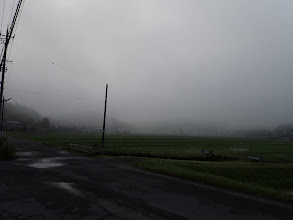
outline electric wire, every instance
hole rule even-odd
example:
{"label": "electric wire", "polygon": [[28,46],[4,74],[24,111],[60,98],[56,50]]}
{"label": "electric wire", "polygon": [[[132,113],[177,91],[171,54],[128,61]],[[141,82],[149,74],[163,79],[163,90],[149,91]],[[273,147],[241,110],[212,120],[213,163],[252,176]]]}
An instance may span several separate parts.
{"label": "electric wire", "polygon": [[[37,57],[42,60],[47,62],[48,63],[56,66],[66,71],[79,76],[80,77],[86,78],[86,79],[96,83],[101,86],[105,87],[105,85],[98,82],[92,80],[82,74],[79,74],[71,70],[70,69],[63,66],[45,58],[35,54],[29,51],[22,48],[16,46],[16,48],[25,51],[25,52]],[[20,10],[19,19],[18,19],[16,24],[15,31],[15,33],[17,29],[20,21],[20,17],[21,17],[24,5],[24,4],[22,4],[22,6]],[[15,48],[15,45],[12,43],[14,42],[12,39],[12,41],[8,57],[10,57],[11,49],[14,45]],[[11,74],[11,69],[13,68],[10,68],[8,78],[7,85],[8,85]],[[14,0],[13,7],[14,9],[15,0]],[[24,0],[23,0],[23,3],[26,1]],[[78,98],[80,97],[76,97],[74,98]],[[10,19],[11,21],[11,18]]]}
{"label": "electric wire", "polygon": [[12,18],[12,17],[14,13],[15,0],[13,2],[10,18],[9,21],[8,25],[9,23],[10,25]]}
{"label": "electric wire", "polygon": [[[36,91],[30,91],[17,89],[7,88],[3,89],[7,90],[24,93],[39,95],[43,95],[63,97],[72,99],[81,100],[101,101],[105,101],[104,100],[100,100],[93,98],[78,97],[72,96],[68,96],[57,94],[40,92]],[[91,81],[92,82],[94,82],[99,85],[105,87],[105,85],[93,80],[82,74],[77,73],[61,65],[44,58],[22,48],[18,48],[30,54],[39,58],[40,59],[58,67],[66,71]],[[118,135],[120,138],[120,143],[122,143],[121,137],[116,123],[114,118],[110,107],[109,109],[111,116],[113,122]],[[16,24],[15,31],[15,33],[17,29],[19,24],[21,15],[22,15],[23,6],[22,4],[22,8],[20,10],[20,14]],[[5,6],[5,0],[4,1],[3,12],[2,16],[1,25],[1,29],[0,31],[2,31]],[[14,0],[9,22],[10,23],[12,18],[14,6],[15,6],[15,0]],[[11,68],[9,68],[7,87],[8,87],[8,85],[11,73],[12,66],[11,64]],[[10,49],[8,54],[8,58],[10,57],[12,46],[16,47],[13,44],[14,41],[12,40]],[[4,50],[4,48],[2,48],[1,53],[1,57]],[[114,109],[113,107],[114,114],[116,114]]]}
{"label": "electric wire", "polygon": [[111,93],[109,92],[110,103],[112,106],[114,114],[114,118],[112,117],[112,113],[110,105],[107,106],[109,106],[109,110],[112,118],[112,120],[114,124],[114,126],[117,132],[120,142],[121,146],[124,146],[125,147],[122,136],[121,135],[118,129],[118,125],[117,127],[118,121],[115,109],[112,98],[111,97]]}
{"label": "electric wire", "polygon": [[[16,23],[14,30],[14,33],[16,33],[20,20],[20,19],[22,15],[23,8],[25,3],[25,0],[23,0],[21,7],[19,10],[18,20],[17,18]],[[13,40],[12,42],[11,46],[13,44]]]}
{"label": "electric wire", "polygon": [[2,34],[3,20],[4,18],[5,6],[6,0],[4,0],[3,3],[3,9],[1,22],[0,37]]}
{"label": "electric wire", "polygon": [[17,89],[8,88],[4,88],[4,90],[8,90],[17,92],[30,93],[28,94],[43,95],[52,96],[57,97],[55,96],[62,97],[73,99],[84,100],[99,101],[103,102],[105,100],[101,100],[93,98],[78,97],[74,96],[68,96],[55,93],[47,93],[36,91],[32,91]]}
{"label": "electric wire", "polygon": [[[66,96],[58,94],[39,92],[16,89],[4,88],[7,90],[22,92],[28,93],[31,94],[42,95],[61,96],[68,98],[82,100],[83,100],[102,101],[104,100],[100,100],[93,98],[76,97],[72,96]],[[76,73],[65,67],[58,64],[42,57],[38,56],[38,58],[51,64],[53,64],[57,66],[62,69],[75,74],[79,76],[87,78],[87,77],[84,76]],[[17,21],[15,29],[15,33],[17,29],[20,21],[20,17],[21,17],[24,5],[23,3],[20,11],[19,18]],[[10,57],[12,47],[16,45],[13,44],[14,40],[14,38],[11,43],[11,45],[8,57]],[[35,54],[22,48],[20,48],[16,47],[16,48],[21,49],[26,52],[35,56],[36,56]],[[13,68],[10,68],[8,77],[7,86],[8,87],[9,80],[11,73],[11,69]],[[25,0],[22,1],[25,2]]]}
{"label": "electric wire", "polygon": [[[13,32],[16,32],[17,29],[19,24],[22,13],[22,10],[24,6],[25,0],[23,0],[23,4],[21,6],[18,18],[16,22],[16,25],[14,30],[16,30]],[[13,44],[14,40],[14,37],[12,37],[12,42],[10,43],[11,47],[10,46],[7,58],[9,60]],[[12,65],[9,69],[8,76],[7,85],[8,85],[11,73]],[[15,6],[15,0],[14,1],[12,11],[13,14],[14,4]],[[1,53],[1,57],[2,55],[2,54],[4,47],[3,47]],[[10,20],[11,21],[12,14],[11,13]]]}
{"label": "electric wire", "polygon": [[116,112],[113,102],[111,95],[111,92],[109,92],[110,103],[112,106],[114,114],[114,118],[116,119],[116,123],[118,124],[118,120],[117,117],[118,119]]}
{"label": "electric wire", "polygon": [[113,124],[118,135],[119,137],[119,132],[116,124],[112,113],[111,108],[109,105],[108,107],[111,117]]}
{"label": "electric wire", "polygon": [[1,51],[1,56],[0,54],[1,59],[1,63],[2,61],[2,55],[4,51],[4,46]]}
{"label": "electric wire", "polygon": [[108,106],[108,107],[112,121],[118,136],[120,141],[120,145],[123,147],[125,147],[124,142],[123,143],[122,137],[115,122],[115,118],[114,120],[113,116],[110,106]]}
{"label": "electric wire", "polygon": [[[9,82],[12,69],[12,63],[11,61],[11,65],[9,69],[8,76],[8,80],[7,78],[6,82],[7,88],[9,83]],[[12,47],[10,47],[9,50],[8,57],[8,61],[11,53],[11,51]],[[13,39],[11,44],[13,44],[13,40],[15,39]]]}
{"label": "electric wire", "polygon": [[[16,33],[18,26],[20,22],[20,18],[21,18],[24,5],[25,1],[26,0],[23,0],[23,4],[21,5],[20,12],[18,18],[16,22],[15,30],[14,32]],[[10,70],[9,68],[7,83],[6,82],[7,86],[7,88],[10,80],[10,79],[12,67],[12,64],[10,68]],[[10,57],[11,51],[13,46],[14,40],[14,38],[12,38],[12,40],[8,55],[8,60]]]}
{"label": "electric wire", "polygon": [[[105,87],[105,85],[98,82],[94,81],[91,79],[82,74],[77,73],[57,63],[40,56],[22,48],[18,47],[14,45],[13,44],[14,41],[12,39],[10,50],[8,54],[8,57],[10,57],[12,47],[17,47],[15,48],[20,49],[27,53],[28,53],[48,63],[56,66],[66,71],[89,80],[92,82],[94,82],[99,85]],[[30,94],[42,95],[57,96],[55,95],[61,96],[72,99],[84,100],[101,101],[105,101],[92,98],[77,97],[71,96],[66,96],[58,94],[40,92],[23,90],[18,89],[4,88],[7,90],[19,92],[29,93]],[[110,100],[112,107],[109,105],[109,109],[111,117],[112,120],[117,133],[120,139],[120,144],[123,145],[120,133],[118,129],[117,122],[117,117],[116,113],[111,96],[110,95]],[[23,5],[20,11],[20,13],[19,18],[16,24],[15,33],[17,29],[19,24],[21,15],[22,15]],[[12,18],[13,12],[13,11],[15,4],[15,0],[14,0],[10,18],[9,22],[9,24]],[[4,0],[3,15],[2,13],[1,29],[2,31],[3,19],[5,4],[5,0]],[[7,85],[8,85],[11,73],[11,68],[9,68],[9,71]],[[1,53],[2,56],[3,51],[3,47]],[[113,114],[111,109],[112,109],[113,107]]]}
{"label": "electric wire", "polygon": [[114,116],[117,120],[118,117],[117,116],[113,102],[112,95],[111,97],[111,92],[109,92],[110,103],[112,106],[114,114]]}
{"label": "electric wire", "polygon": [[12,46],[27,53],[35,57],[36,57],[41,60],[60,68],[60,69],[64,69],[63,70],[78,76],[86,79],[99,85],[100,86],[105,87],[105,84],[103,84],[94,80],[91,79],[83,74],[77,73],[68,68],[61,65],[55,62],[45,58],[41,56],[27,50],[18,46],[16,46],[15,44]]}
{"label": "electric wire", "polygon": [[[2,17],[1,24],[0,36],[1,38],[2,33],[3,23],[5,11],[6,0],[4,0],[3,9]],[[1,58],[4,50],[4,47],[2,47],[1,54]]]}

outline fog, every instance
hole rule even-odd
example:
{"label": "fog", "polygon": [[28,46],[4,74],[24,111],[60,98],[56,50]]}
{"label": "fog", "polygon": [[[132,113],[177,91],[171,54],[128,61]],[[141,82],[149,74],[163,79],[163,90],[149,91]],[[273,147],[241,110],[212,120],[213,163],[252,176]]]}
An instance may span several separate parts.
{"label": "fog", "polygon": [[[104,105],[105,83],[109,84],[109,113],[120,121],[140,131],[157,131],[158,126],[176,128],[178,133],[184,133],[184,128],[207,124],[228,128],[272,128],[284,123],[293,123],[293,82],[293,2],[289,0],[221,0],[126,0],[122,1],[108,0],[27,0],[24,5],[9,58],[13,63],[9,63],[6,75],[5,97],[12,98],[12,102],[16,102],[33,108],[42,114],[60,121],[70,115],[76,114],[79,122],[87,112],[97,113],[98,119],[102,114]],[[4,32],[10,16],[13,0],[8,0],[6,4],[2,33]]]}

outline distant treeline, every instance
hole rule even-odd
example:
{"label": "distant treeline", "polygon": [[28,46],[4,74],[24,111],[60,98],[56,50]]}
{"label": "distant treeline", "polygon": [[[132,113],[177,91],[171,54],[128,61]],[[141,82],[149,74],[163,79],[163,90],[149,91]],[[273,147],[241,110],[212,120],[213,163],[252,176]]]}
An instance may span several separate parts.
{"label": "distant treeline", "polygon": [[[73,128],[86,130],[91,129],[102,129],[102,113],[90,112],[68,113],[56,119],[51,117],[49,118],[40,114],[40,113],[30,107],[16,103],[12,103],[6,102],[4,110],[4,123],[5,121],[8,129],[5,130],[38,130],[44,128],[49,128],[53,129],[53,127],[65,130],[72,130]],[[107,132],[116,132],[119,128],[119,132],[125,132],[130,130],[128,124],[121,122],[117,120],[113,120],[112,116],[108,117],[107,124]]]}
{"label": "distant treeline", "polygon": [[[267,138],[286,138],[293,139],[293,124],[280,125],[274,129],[228,129],[224,126],[209,124],[192,122],[179,124],[170,122],[168,123],[157,123],[147,126],[144,124],[137,125],[132,127],[131,125],[118,121],[116,121],[116,125],[113,124],[112,120],[107,120],[107,130],[113,132],[117,129],[121,132],[141,133],[164,134],[189,135],[200,136],[229,136]],[[53,120],[55,119],[45,117],[35,110],[27,106],[16,103],[10,103],[5,103],[4,116],[4,121],[15,121],[21,123],[24,127],[28,126],[33,129],[47,128],[50,126],[61,124],[65,126],[71,125],[83,128],[102,129],[102,122],[101,115],[94,112],[90,112],[75,114],[64,116],[58,121]]]}
{"label": "distant treeline", "polygon": [[4,121],[17,121],[23,124],[26,124],[31,125],[37,123],[42,120],[43,117],[36,111],[33,109],[23,105],[21,105],[17,103],[11,103],[7,102],[6,104],[5,102],[4,115]]}

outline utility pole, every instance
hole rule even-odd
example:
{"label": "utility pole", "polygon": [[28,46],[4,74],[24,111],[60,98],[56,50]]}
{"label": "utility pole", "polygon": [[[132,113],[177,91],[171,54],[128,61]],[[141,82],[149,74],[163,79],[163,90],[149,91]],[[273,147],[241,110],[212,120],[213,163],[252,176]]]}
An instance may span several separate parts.
{"label": "utility pole", "polygon": [[0,133],[3,134],[3,122],[4,112],[4,108],[5,102],[10,100],[13,98],[5,99],[3,96],[2,109],[1,119],[0,128]]}
{"label": "utility pole", "polygon": [[105,99],[104,112],[103,127],[102,140],[101,144],[102,148],[104,146],[104,142],[105,128],[106,117],[107,103],[107,98],[108,88],[108,84],[106,84],[106,90]]}
{"label": "utility pole", "polygon": [[[2,101],[3,102],[4,100],[3,96],[4,88],[4,83],[6,68],[6,60],[8,45],[9,43],[8,34],[9,36],[8,31],[7,29],[4,48],[3,55],[1,62],[1,69],[2,73],[1,82],[0,99],[0,112],[2,116],[4,112],[3,107]],[[2,134],[2,129],[1,130],[0,136],[2,140],[2,138],[3,132]],[[1,125],[3,124],[3,120],[1,116]],[[2,128],[2,126],[0,127]]]}
{"label": "utility pole", "polygon": [[[3,56],[1,60],[0,69],[2,73],[1,81],[0,100],[0,110],[1,116],[3,113],[3,109],[2,104],[3,100],[4,84],[6,68],[6,64],[7,60],[6,61],[7,56],[7,52],[9,43],[12,36],[13,30],[15,26],[21,7],[23,0],[19,0],[16,9],[10,28],[7,28],[4,45]],[[2,139],[2,132],[1,130],[0,139]],[[3,124],[3,121],[1,117],[1,124]]]}

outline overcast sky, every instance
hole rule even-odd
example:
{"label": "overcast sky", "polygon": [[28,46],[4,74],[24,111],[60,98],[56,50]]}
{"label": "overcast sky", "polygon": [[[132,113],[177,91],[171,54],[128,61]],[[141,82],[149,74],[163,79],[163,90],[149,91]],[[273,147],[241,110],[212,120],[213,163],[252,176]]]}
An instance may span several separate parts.
{"label": "overcast sky", "polygon": [[[108,83],[111,97],[119,119],[125,122],[132,123],[159,121],[204,121],[243,126],[270,127],[283,123],[293,123],[293,0],[125,0],[26,0],[24,6],[9,59],[13,61],[7,73],[6,88],[48,93],[57,95],[38,95],[6,89],[5,96],[12,97],[14,102],[26,104],[47,115],[54,116],[83,109],[90,111],[103,111],[103,101],[72,99],[64,96],[76,96],[104,100],[104,85]],[[2,32],[7,24],[11,11],[13,0],[6,0],[6,5]],[[0,0],[1,14],[4,0]],[[74,73],[67,71],[61,67],[71,69]]]}

